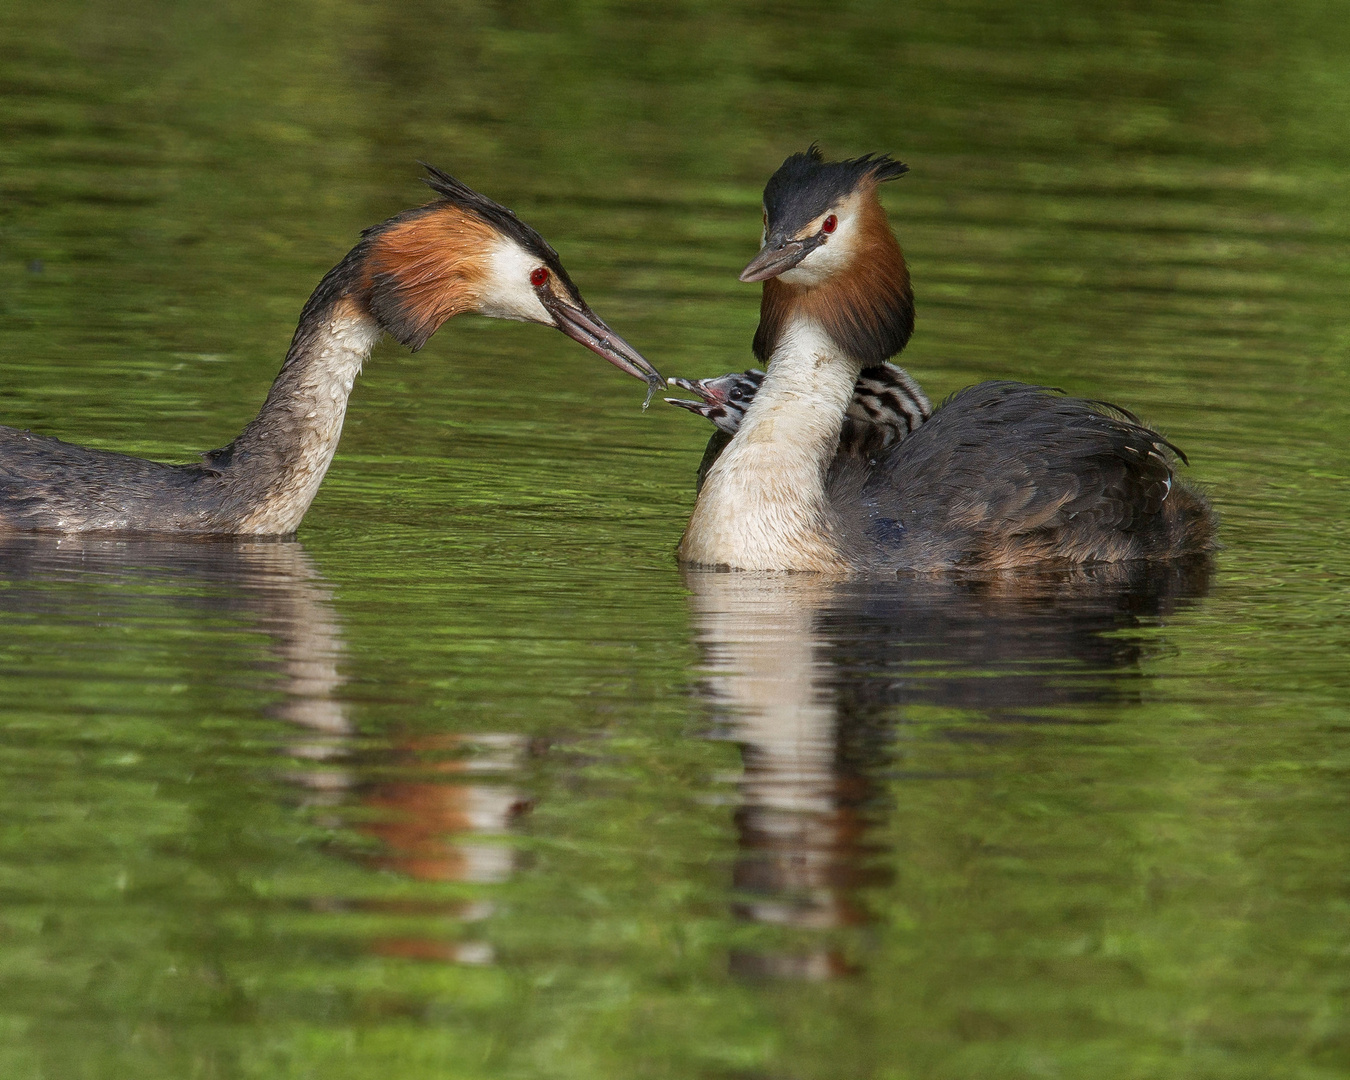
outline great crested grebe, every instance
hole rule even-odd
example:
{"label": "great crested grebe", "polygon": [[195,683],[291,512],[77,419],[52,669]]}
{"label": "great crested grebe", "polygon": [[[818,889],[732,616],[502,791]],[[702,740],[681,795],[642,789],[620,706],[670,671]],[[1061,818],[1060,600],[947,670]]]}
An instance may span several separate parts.
{"label": "great crested grebe", "polygon": [[627,373],[649,382],[649,396],[664,383],[653,367],[588,308],[551,246],[511,211],[428,165],[427,183],[439,197],[364,231],[361,241],[324,277],[303,308],[289,351],[258,415],[229,446],[204,454],[200,464],[172,465],[75,445],[0,426],[0,531],[96,532],[101,531],[211,535],[288,535],[296,531],[337,449],[349,393],[376,341],[385,333],[417,351],[446,320],[465,312],[553,326]]}
{"label": "great crested grebe", "polygon": [[[903,368],[887,363],[863,369],[858,378],[841,429],[838,454],[874,458],[931,416],[932,405],[915,380]],[[666,398],[665,402],[701,415],[713,423],[717,429],[710,438],[698,470],[696,491],[701,489],[706,473],[737,431],[766,374],[757,368],[743,372],[702,379],[668,378],[668,384],[695,394],[697,400]]]}
{"label": "great crested grebe", "polygon": [[913,295],[905,262],[876,194],[879,183],[903,176],[908,166],[883,155],[826,163],[815,146],[788,158],[765,186],[763,246],[740,280],[765,282],[754,352],[768,371],[734,437],[709,469],[677,553],[684,563],[755,570],[848,571],[1018,567],[1181,557],[1215,548],[1215,518],[1203,497],[1173,480],[1172,445],[1123,410],[1017,382],[987,382],[957,392],[914,431],[873,460],[835,454],[859,373],[901,351],[913,331]]}

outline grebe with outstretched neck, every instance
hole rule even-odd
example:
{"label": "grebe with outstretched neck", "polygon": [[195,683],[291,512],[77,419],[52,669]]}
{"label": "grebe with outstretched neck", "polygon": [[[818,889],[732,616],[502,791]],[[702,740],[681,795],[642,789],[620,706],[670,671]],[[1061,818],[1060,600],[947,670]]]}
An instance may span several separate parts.
{"label": "grebe with outstretched neck", "polygon": [[[874,458],[932,416],[932,404],[914,379],[903,368],[887,363],[863,369],[858,378],[842,426],[837,454]],[[666,398],[665,402],[705,417],[717,427],[707,445],[697,473],[696,490],[700,490],[706,473],[735,435],[766,374],[757,368],[713,378],[695,379],[669,378],[668,384],[695,394],[697,399]]]}
{"label": "grebe with outstretched neck", "polygon": [[417,351],[446,320],[465,312],[553,326],[624,371],[649,383],[649,395],[664,384],[653,367],[588,308],[549,243],[507,209],[439,170],[426,165],[436,201],[407,211],[365,231],[360,242],[325,276],[304,307],[290,349],[259,413],[229,446],[202,455],[202,463],[176,466],[67,443],[0,425],[0,531],[96,532],[101,531],[211,535],[288,535],[296,531],[334,457],[352,384],[376,342],[385,332]]}
{"label": "grebe with outstretched neck", "polygon": [[872,459],[836,454],[859,373],[900,352],[914,330],[913,294],[905,261],[877,196],[878,184],[903,176],[908,167],[884,155],[826,163],[815,147],[788,158],[765,186],[763,245],[740,279],[764,284],[754,352],[768,370],[735,435],[707,473],[677,554],[684,563],[754,570],[845,572],[1019,567],[1180,558],[1215,548],[1215,518],[1203,497],[1173,479],[1174,446],[1122,409],[1015,382],[988,382],[959,391],[909,434]]}

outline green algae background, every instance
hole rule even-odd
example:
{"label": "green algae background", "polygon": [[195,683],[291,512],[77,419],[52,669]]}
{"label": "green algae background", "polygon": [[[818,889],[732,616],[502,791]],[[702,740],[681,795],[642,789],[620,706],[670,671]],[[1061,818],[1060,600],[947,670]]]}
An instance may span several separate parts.
{"label": "green algae background", "polygon": [[[295,544],[182,545],[96,540],[0,542],[0,1075],[9,1078],[714,1078],[720,1080],[1343,1077],[1350,1068],[1350,799],[1350,555],[1350,7],[1342,3],[1053,4],[157,3],[10,0],[0,11],[0,423],[174,461],[227,442],[259,406],[308,292],[367,226],[423,198],[416,160],[431,161],[515,208],[551,240],[594,308],[668,374],[704,375],[748,367],[759,293],[734,278],[758,244],[760,187],[782,157],[816,139],[831,156],[888,150],[913,168],[883,194],[915,276],[920,326],[903,360],[935,399],[978,378],[1022,378],[1129,405],[1179,442],[1223,517],[1224,552],[1200,579],[1034,583],[1020,589],[879,584],[745,597],[681,575],[673,560],[706,430],[544,328],[464,318],[416,354],[381,344],[356,389],[339,456]],[[799,759],[828,779],[828,798],[781,780],[773,729],[783,711],[832,740]],[[747,692],[763,610],[790,674],[772,703]]]}

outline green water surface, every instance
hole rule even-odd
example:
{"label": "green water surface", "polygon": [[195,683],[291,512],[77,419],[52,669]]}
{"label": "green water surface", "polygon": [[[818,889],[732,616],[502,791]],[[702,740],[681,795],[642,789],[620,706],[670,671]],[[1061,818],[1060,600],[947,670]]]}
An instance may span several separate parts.
{"label": "green water surface", "polygon": [[883,194],[916,279],[920,325],[904,361],[935,399],[979,378],[1022,378],[1128,404],[1183,447],[1224,520],[1213,566],[1011,579],[833,583],[680,573],[673,559],[707,425],[681,411],[640,407],[642,387],[546,328],[464,318],[416,354],[382,343],[357,386],[338,457],[295,543],[173,544],[118,539],[0,540],[0,1076],[8,1080],[308,1078],[706,1078],[710,1080],[1319,1079],[1350,1075],[1350,553],[1350,5],[1337,2],[694,2],[8,0],[0,9],[0,423],[171,461],[226,443],[258,408],[309,290],[367,226],[423,199],[415,159],[432,161],[515,208],[552,241],[593,307],[669,375],[706,375],[748,367],[759,292],[735,278],[758,244],[761,184],[784,156],[816,138],[832,157],[888,150],[913,168]]}

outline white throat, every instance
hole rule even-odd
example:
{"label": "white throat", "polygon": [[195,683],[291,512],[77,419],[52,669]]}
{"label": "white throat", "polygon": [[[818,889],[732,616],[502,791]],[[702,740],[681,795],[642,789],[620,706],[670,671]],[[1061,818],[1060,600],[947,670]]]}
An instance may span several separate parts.
{"label": "white throat", "polygon": [[834,536],[834,518],[825,494],[825,475],[837,449],[840,430],[862,364],[844,354],[816,322],[800,318],[788,326],[769,362],[767,375],[735,437],[709,471],[678,552],[682,560],[703,565],[721,565],[750,570],[838,571],[848,568]]}

